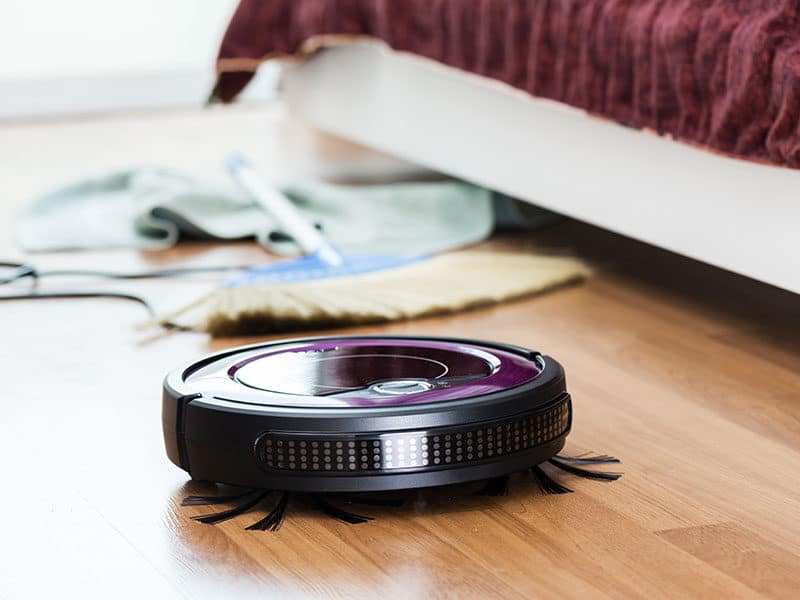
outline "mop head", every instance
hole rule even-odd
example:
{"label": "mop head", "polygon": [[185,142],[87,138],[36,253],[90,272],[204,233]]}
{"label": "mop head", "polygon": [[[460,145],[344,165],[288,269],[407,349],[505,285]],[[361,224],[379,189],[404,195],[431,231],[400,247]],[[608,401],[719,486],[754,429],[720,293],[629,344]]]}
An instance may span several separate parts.
{"label": "mop head", "polygon": [[368,324],[446,314],[525,297],[581,280],[589,274],[586,265],[577,259],[519,253],[483,251],[461,251],[425,259],[406,260],[391,268],[319,278],[304,278],[298,281],[284,275],[278,280],[265,281],[264,277],[246,276],[216,290],[188,306],[160,318],[161,323],[198,315],[189,327],[207,332],[214,336],[252,335]]}

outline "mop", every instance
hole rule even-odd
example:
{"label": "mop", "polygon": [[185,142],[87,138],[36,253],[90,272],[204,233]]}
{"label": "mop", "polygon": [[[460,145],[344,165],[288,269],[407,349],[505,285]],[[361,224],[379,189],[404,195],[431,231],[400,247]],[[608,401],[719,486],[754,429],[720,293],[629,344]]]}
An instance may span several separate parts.
{"label": "mop", "polygon": [[161,325],[198,316],[184,326],[219,336],[263,334],[377,323],[445,314],[525,297],[581,280],[589,273],[581,261],[572,258],[545,256],[521,252],[466,250],[431,256],[406,256],[341,253],[311,224],[275,186],[271,185],[243,158],[233,155],[226,162],[229,171],[240,186],[268,211],[304,252],[304,256],[246,270],[227,280],[218,288],[188,305],[152,321]]}

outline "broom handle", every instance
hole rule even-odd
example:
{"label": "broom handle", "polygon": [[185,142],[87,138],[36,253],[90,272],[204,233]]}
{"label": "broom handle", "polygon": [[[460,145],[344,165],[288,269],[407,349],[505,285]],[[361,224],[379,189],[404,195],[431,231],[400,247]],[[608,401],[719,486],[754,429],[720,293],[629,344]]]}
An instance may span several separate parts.
{"label": "broom handle", "polygon": [[226,165],[230,173],[237,183],[261,205],[295,241],[306,254],[314,254],[329,266],[340,266],[343,262],[342,256],[318,230],[308,222],[288,198],[259,175],[249,162],[242,157],[234,154],[226,157]]}

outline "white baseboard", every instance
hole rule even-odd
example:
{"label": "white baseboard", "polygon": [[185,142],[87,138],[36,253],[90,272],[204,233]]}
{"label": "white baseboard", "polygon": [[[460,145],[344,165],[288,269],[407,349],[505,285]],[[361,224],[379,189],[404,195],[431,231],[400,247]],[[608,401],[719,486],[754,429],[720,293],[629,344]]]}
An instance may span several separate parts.
{"label": "white baseboard", "polygon": [[[0,120],[34,119],[109,112],[179,107],[196,107],[205,103],[214,84],[215,76],[211,69],[204,70],[149,73],[140,73],[87,77],[0,80]],[[269,64],[261,69],[242,97],[243,100],[268,99],[274,96],[279,73],[277,65]]]}

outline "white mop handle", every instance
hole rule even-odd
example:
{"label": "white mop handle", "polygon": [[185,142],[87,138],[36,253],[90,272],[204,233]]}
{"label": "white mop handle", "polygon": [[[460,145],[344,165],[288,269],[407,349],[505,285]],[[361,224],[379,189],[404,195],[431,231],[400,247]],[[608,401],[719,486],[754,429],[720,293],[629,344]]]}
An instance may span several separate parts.
{"label": "white mop handle", "polygon": [[332,266],[338,266],[342,264],[343,260],[340,254],[324,237],[315,227],[308,222],[286,196],[277,189],[269,184],[244,158],[238,155],[232,155],[226,158],[226,164],[229,171],[238,184],[248,193],[269,213],[273,216],[286,233],[290,235],[306,254],[317,254],[321,260]]}

